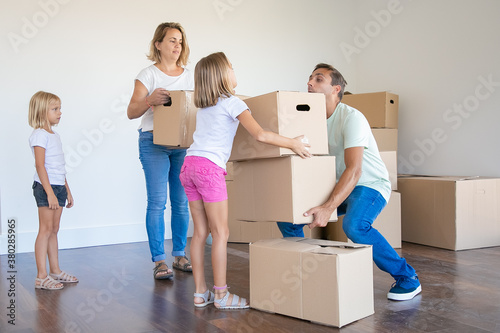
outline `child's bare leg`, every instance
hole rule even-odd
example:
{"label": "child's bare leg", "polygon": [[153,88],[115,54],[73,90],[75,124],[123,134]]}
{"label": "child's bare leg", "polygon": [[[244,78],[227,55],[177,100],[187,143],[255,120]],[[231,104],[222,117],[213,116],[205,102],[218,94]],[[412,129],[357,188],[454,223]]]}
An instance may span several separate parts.
{"label": "child's bare leg", "polygon": [[[37,237],[35,243],[35,257],[37,268],[37,278],[43,279],[47,277],[48,273],[46,267],[46,262],[49,249],[49,239],[52,233],[54,216],[58,210],[52,210],[47,207],[38,207],[39,219],[39,229]],[[58,283],[58,286],[63,284]],[[59,209],[62,211],[62,208]]]}
{"label": "child's bare leg", "polygon": [[222,286],[226,285],[227,255],[227,242],[229,234],[228,223],[228,209],[227,200],[223,201],[210,203],[205,203],[205,209],[212,237],[212,263],[214,279],[214,286]]}
{"label": "child's bare leg", "polygon": [[63,208],[61,207],[54,212],[52,223],[52,231],[49,236],[48,241],[48,246],[47,251],[49,263],[50,273],[56,274],[60,274],[61,270],[59,266],[58,255],[58,240],[57,236],[59,229],[60,223],[60,219],[62,214]]}
{"label": "child's bare leg", "polygon": [[[190,210],[192,215],[194,227],[193,236],[192,235],[190,250],[193,275],[195,283],[195,293],[204,293],[208,289],[206,283],[204,271],[204,257],[205,243],[209,232],[207,219],[204,206],[202,200],[189,202]],[[203,303],[203,299],[195,296],[194,303]]]}
{"label": "child's bare leg", "polygon": [[[222,287],[226,286],[227,260],[227,241],[229,236],[228,219],[228,205],[227,200],[221,202],[205,203],[205,209],[207,216],[212,237],[212,262],[214,278],[214,285],[218,287]],[[222,289],[215,289],[215,299],[217,300],[222,298],[226,295],[227,287]],[[227,300],[227,304],[232,304],[233,294],[232,293]]]}

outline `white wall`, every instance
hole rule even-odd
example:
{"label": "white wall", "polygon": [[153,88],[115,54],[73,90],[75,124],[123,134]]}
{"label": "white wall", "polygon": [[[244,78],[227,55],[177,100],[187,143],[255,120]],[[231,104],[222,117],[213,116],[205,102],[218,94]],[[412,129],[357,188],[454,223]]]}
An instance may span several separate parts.
{"label": "white wall", "polygon": [[[328,62],[337,67],[349,82],[347,89],[356,93],[388,90],[400,95],[399,146],[399,172],[438,175],[475,175],[500,177],[500,158],[495,144],[500,142],[500,131],[496,130],[500,115],[497,111],[500,105],[499,22],[500,3],[492,0],[468,1],[422,1],[258,0],[201,0],[181,1],[161,0],[120,2],[89,0],[0,0],[1,100],[2,125],[0,152],[0,253],[7,253],[7,219],[17,218],[17,252],[32,252],[38,226],[37,211],[30,189],[34,165],[27,141],[32,129],[27,124],[28,101],[37,90],[51,91],[62,97],[63,117],[57,131],[62,135],[69,171],[68,180],[75,198],[75,206],[63,213],[59,247],[65,248],[146,240],[144,221],[146,202],[144,180],[137,149],[137,121],[127,120],[125,113],[136,73],[149,64],[145,57],[152,34],[159,22],[180,21],[186,29],[192,52],[189,68],[193,68],[199,58],[215,51],[224,51],[233,63],[239,83],[238,94],[256,95],[276,90],[305,91],[307,78],[317,62]],[[462,114],[453,112],[462,105]],[[494,82],[486,87],[483,80]]]}
{"label": "white wall", "polygon": [[389,90],[399,95],[399,172],[430,175],[487,176],[500,177],[500,155],[496,146],[500,141],[500,132],[497,128],[500,121],[500,39],[498,33],[500,29],[500,2],[484,0],[476,1],[425,1],[403,1],[395,8],[391,6],[392,1],[360,1],[357,24],[348,27],[352,32],[357,27],[367,33],[366,41],[359,32],[347,42],[355,46],[354,38],[358,37],[359,53],[349,57],[357,67],[355,80],[357,85],[355,92],[369,92]]}
{"label": "white wall", "polygon": [[[137,135],[138,120],[131,121],[126,118],[126,109],[133,87],[134,78],[141,69],[149,64],[145,56],[155,28],[160,22],[173,21],[181,22],[185,28],[192,52],[189,67],[193,69],[200,58],[214,51],[224,51],[233,63],[239,83],[238,94],[256,95],[276,90],[306,91],[306,79],[318,61],[342,63],[342,70],[349,76],[355,76],[355,66],[341,59],[342,54],[338,47],[340,37],[330,33],[335,24],[346,25],[352,18],[354,6],[348,2],[317,0],[311,2],[283,0],[270,2],[262,0],[250,1],[239,0],[179,1],[162,0],[117,2],[108,0],[24,0],[16,1],[0,0],[1,62],[0,89],[2,124],[0,154],[0,210],[1,218],[0,253],[7,253],[8,218],[16,218],[17,252],[31,252],[38,228],[37,210],[31,191],[34,163],[28,144],[28,138],[32,130],[27,123],[28,101],[37,90],[51,91],[61,97],[63,116],[60,124],[56,129],[62,137],[69,172],[67,178],[75,199],[75,207],[64,210],[59,238],[60,248],[66,248],[146,240],[144,221],[146,198],[143,172],[138,158]],[[167,208],[166,219],[171,219]]]}

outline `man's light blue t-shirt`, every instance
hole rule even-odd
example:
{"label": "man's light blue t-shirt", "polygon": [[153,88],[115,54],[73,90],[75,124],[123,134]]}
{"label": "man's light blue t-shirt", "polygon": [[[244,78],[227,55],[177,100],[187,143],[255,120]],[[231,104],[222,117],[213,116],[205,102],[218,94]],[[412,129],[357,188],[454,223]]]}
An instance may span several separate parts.
{"label": "man's light blue t-shirt", "polygon": [[339,103],[334,112],[327,120],[329,147],[329,155],[336,157],[336,170],[337,182],[346,168],[344,157],[344,150],[348,148],[357,147],[364,147],[362,166],[362,174],[357,184],[359,186],[364,186],[378,190],[388,203],[391,193],[391,186],[387,169],[380,156],[379,150],[367,120],[361,112],[343,103]]}

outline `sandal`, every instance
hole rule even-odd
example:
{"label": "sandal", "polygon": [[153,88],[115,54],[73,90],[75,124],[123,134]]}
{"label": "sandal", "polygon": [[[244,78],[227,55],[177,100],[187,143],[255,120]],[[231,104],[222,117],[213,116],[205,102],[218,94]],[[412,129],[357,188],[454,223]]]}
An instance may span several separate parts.
{"label": "sandal", "polygon": [[216,308],[220,310],[233,309],[248,309],[250,305],[246,303],[246,299],[245,298],[241,298],[237,295],[233,294],[233,296],[231,304],[229,306],[227,303],[230,293],[231,292],[227,291],[226,292],[225,296],[221,299],[214,299],[214,304]]}
{"label": "sandal", "polygon": [[215,296],[213,292],[212,292],[207,289],[208,290],[204,293],[203,294],[199,293],[194,293],[194,297],[198,297],[203,299],[205,301],[202,303],[194,303],[194,306],[200,308],[207,306],[209,304],[215,303],[214,302]]}
{"label": "sandal", "polygon": [[[192,265],[188,258],[185,256],[181,257],[177,257],[177,258],[173,263],[173,268],[176,269],[186,272],[192,272]],[[187,260],[188,261],[184,264],[181,264],[180,262],[183,258]]]}
{"label": "sandal", "polygon": [[[158,280],[168,279],[172,277],[173,277],[173,272],[169,272],[169,268],[168,267],[164,262],[163,262],[158,263],[154,268],[154,278]],[[165,268],[167,269],[161,269],[159,268],[163,266],[167,267]],[[160,274],[158,273],[166,272],[166,274]]]}
{"label": "sandal", "polygon": [[63,271],[60,272],[62,273],[56,274],[50,273],[50,275],[55,281],[59,281],[65,283],[76,283],[80,281],[75,277]]}
{"label": "sandal", "polygon": [[52,290],[59,290],[63,288],[64,286],[63,284],[55,280],[49,275],[47,275],[47,277],[43,279],[39,278],[35,279],[35,289]]}

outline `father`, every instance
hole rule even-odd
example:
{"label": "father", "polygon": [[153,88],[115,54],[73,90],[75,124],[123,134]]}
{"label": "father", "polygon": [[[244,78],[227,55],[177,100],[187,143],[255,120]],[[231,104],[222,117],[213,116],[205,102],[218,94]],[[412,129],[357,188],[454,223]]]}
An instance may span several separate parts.
{"label": "father", "polygon": [[[391,186],[385,165],[381,159],[376,142],[366,119],[361,112],[341,102],[346,82],[340,72],[330,65],[321,63],[317,65],[309,78],[308,87],[308,93],[323,93],[326,98],[326,110],[329,147],[329,154],[336,157],[336,166],[337,182],[329,198],[324,204],[310,209],[304,215],[313,215],[314,219],[309,228],[326,226],[331,215],[336,208],[339,216],[344,214],[343,225],[344,231],[349,239],[356,243],[373,245],[373,261],[382,270],[390,274],[396,280],[386,297],[391,300],[410,300],[421,292],[421,286],[415,270],[407,263],[405,259],[400,257],[387,241],[372,225],[374,221],[386,205],[391,195]],[[284,237],[304,237],[303,226],[284,222],[278,222],[278,226]]]}

